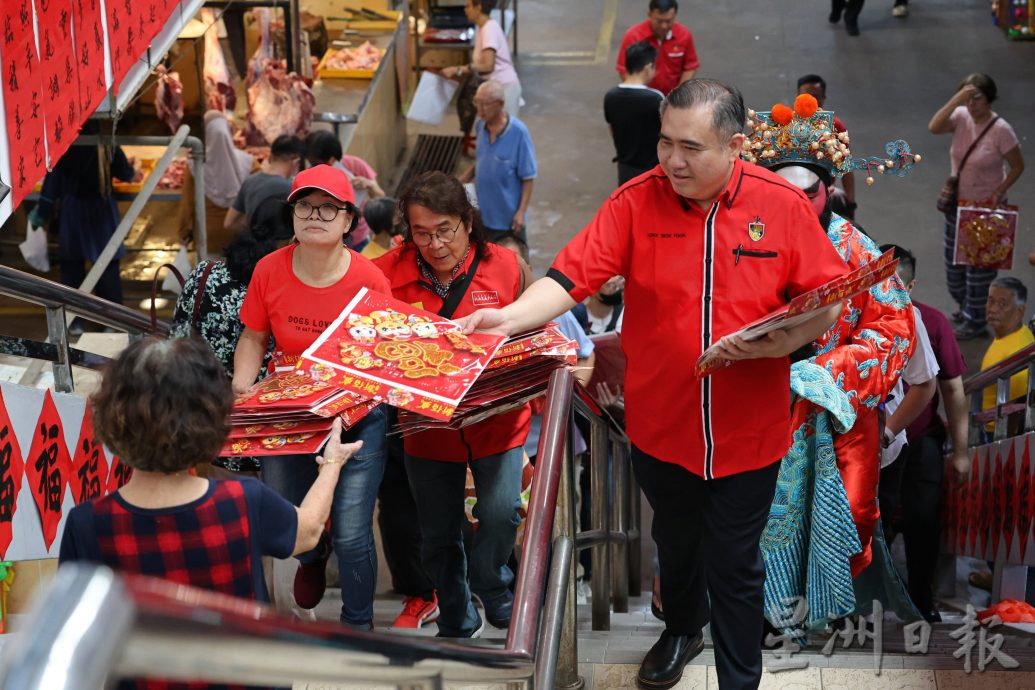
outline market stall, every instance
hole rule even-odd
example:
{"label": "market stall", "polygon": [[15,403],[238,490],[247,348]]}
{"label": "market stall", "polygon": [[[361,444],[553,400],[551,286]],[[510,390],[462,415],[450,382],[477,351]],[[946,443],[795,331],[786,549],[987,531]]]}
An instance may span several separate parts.
{"label": "market stall", "polygon": [[[156,268],[189,251],[188,263],[219,254],[232,237],[221,225],[227,209],[206,197],[203,179],[204,113],[221,109],[235,128],[234,143],[252,156],[257,169],[268,155],[268,145],[279,133],[303,136],[313,128],[333,128],[347,153],[367,160],[381,176],[390,177],[406,142],[401,106],[407,68],[406,7],[396,12],[390,0],[335,3],[323,0],[168,1],[169,21],[151,26],[153,38],[145,43],[127,36],[105,39],[103,55],[119,78],[106,86],[91,115],[102,120],[103,144],[121,146],[137,171],[129,183],[115,181],[111,189],[123,221],[103,256],[112,255],[123,240],[128,253],[120,263],[127,304],[144,294]],[[0,207],[0,222],[21,205],[25,213],[35,207],[40,189],[15,185]],[[179,142],[165,169],[155,170],[166,149],[156,144],[169,142],[182,125],[188,125],[191,137]],[[97,19],[111,31],[118,21],[121,31],[138,25],[111,11]],[[11,162],[6,145],[0,153],[0,180],[8,181]],[[83,287],[90,289],[107,262],[98,260]],[[139,59],[126,58],[143,45]],[[25,233],[21,214],[15,232]],[[64,151],[49,147],[58,157]],[[42,177],[45,162],[35,174]]]}

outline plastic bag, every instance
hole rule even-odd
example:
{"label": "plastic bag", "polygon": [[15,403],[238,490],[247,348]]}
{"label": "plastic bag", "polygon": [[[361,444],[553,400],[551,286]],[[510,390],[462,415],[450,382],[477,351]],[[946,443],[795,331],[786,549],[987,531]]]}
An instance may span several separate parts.
{"label": "plastic bag", "polygon": [[[184,276],[188,275],[192,269],[186,245],[181,245],[172,263],[180,272]],[[182,292],[182,286],[173,273],[171,271],[166,274],[163,280],[161,287],[163,291],[171,292],[178,295]]]}
{"label": "plastic bag", "polygon": [[35,227],[31,222],[27,224],[27,233],[25,241],[19,244],[19,249],[27,263],[36,270],[45,273],[50,271],[50,265],[48,251],[46,230],[42,227]]}
{"label": "plastic bag", "polygon": [[441,123],[448,107],[458,87],[457,82],[430,71],[423,71],[418,86],[415,92],[406,116],[408,119],[433,125],[437,125]]}

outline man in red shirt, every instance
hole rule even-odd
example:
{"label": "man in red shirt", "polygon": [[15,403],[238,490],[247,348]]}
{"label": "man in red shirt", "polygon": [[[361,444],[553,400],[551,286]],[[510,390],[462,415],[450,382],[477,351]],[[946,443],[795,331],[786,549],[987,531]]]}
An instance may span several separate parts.
{"label": "man in red shirt", "polygon": [[[480,310],[465,320],[465,328],[515,334],[551,319],[576,305],[614,275],[626,276],[623,347],[628,359],[625,384],[627,420],[635,475],[655,513],[652,534],[658,546],[666,629],[640,666],[639,683],[645,688],[668,688],[678,682],[685,664],[703,648],[702,627],[710,622],[720,687],[757,687],[761,677],[762,604],[765,575],[759,544],[773,498],[779,463],[790,444],[789,354],[819,336],[832,324],[842,305],[838,302],[803,324],[749,343],[731,335],[739,326],[768,314],[795,297],[845,273],[847,267],[825,235],[804,193],[774,174],[740,160],[746,114],[738,90],[711,80],[690,80],[668,95],[663,105],[658,167],[612,193],[590,224],[562,250],[547,275],[506,308]],[[694,363],[705,348],[718,341],[732,365],[700,380],[693,375]]]}
{"label": "man in red shirt", "polygon": [[700,65],[694,47],[692,34],[687,28],[675,21],[678,8],[677,0],[650,0],[647,20],[629,29],[625,34],[618,53],[616,69],[623,79],[626,73],[625,53],[628,46],[641,41],[647,41],[659,51],[656,61],[656,73],[649,86],[666,95],[682,83],[693,78]]}

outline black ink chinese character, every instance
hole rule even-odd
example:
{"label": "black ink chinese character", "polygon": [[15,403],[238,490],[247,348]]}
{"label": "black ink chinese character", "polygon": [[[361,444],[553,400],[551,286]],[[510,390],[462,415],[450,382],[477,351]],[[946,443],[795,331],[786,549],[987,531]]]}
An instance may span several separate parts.
{"label": "black ink chinese character", "polygon": [[25,160],[22,154],[19,158],[18,169],[19,177],[18,186],[20,187],[24,186],[27,181],[25,170]]}
{"label": "black ink chinese character", "polygon": [[77,474],[79,481],[78,503],[101,496],[101,488],[98,474],[100,451],[100,445],[91,439],[82,439],[82,450],[87,456],[87,460],[79,470]]}
{"label": "black ink chinese character", "polygon": [[28,2],[23,0],[22,5],[20,9],[19,15],[21,23],[23,26],[28,24],[30,17]]}
{"label": "black ink chinese character", "polygon": [[115,477],[115,483],[116,487],[120,488],[128,482],[132,475],[132,468],[124,464],[120,461],[117,461],[112,471]]}
{"label": "black ink chinese character", "polygon": [[9,91],[13,92],[17,92],[19,89],[19,83],[17,77],[16,65],[12,61],[9,65],[9,76],[8,80],[9,86]]}
{"label": "black ink chinese character", "polygon": [[12,521],[16,497],[14,493],[14,480],[11,474],[11,458],[13,451],[12,442],[8,439],[9,433],[8,425],[0,428],[0,479],[0,522],[8,522]]}
{"label": "black ink chinese character", "polygon": [[39,119],[39,111],[40,107],[39,96],[38,92],[33,91],[31,98],[32,98],[31,103],[32,110],[30,115],[31,119],[35,120]]}
{"label": "black ink chinese character", "polygon": [[35,137],[33,146],[34,164],[37,167],[43,165],[44,161],[44,156],[43,152],[42,141],[40,137]]}
{"label": "black ink chinese character", "polygon": [[20,104],[15,104],[15,113],[14,120],[16,128],[15,131],[15,139],[21,139],[22,135],[22,126],[24,122],[20,114]]}
{"label": "black ink chinese character", "polygon": [[94,24],[94,42],[96,50],[100,51],[103,45],[103,37],[100,28],[98,24]]}
{"label": "black ink chinese character", "polygon": [[5,17],[4,30],[4,41],[7,45],[11,44],[14,40],[14,35],[12,23],[12,17],[8,16]]}
{"label": "black ink chinese character", "polygon": [[53,46],[49,30],[44,30],[44,48],[45,46],[44,54],[46,59],[49,60],[53,58],[55,52]]}
{"label": "black ink chinese character", "polygon": [[120,30],[120,20],[118,10],[117,8],[113,8],[112,13],[112,17],[113,27],[116,32]]}
{"label": "black ink chinese character", "polygon": [[62,9],[58,25],[67,39],[68,29],[68,21],[69,17],[67,9]]}
{"label": "black ink chinese character", "polygon": [[57,75],[53,75],[50,80],[48,86],[50,95],[52,100],[56,100],[60,92],[60,86],[59,81]]}
{"label": "black ink chinese character", "polygon": [[56,119],[54,127],[54,131],[55,139],[58,143],[62,141],[64,129],[62,116],[59,114]]}
{"label": "black ink chinese character", "polygon": [[59,426],[55,424],[48,427],[45,423],[40,425],[39,432],[45,445],[35,461],[35,468],[40,474],[37,490],[43,499],[43,507],[45,511],[60,512],[61,508],[61,480],[60,469],[57,465],[58,455],[58,438],[60,431]]}

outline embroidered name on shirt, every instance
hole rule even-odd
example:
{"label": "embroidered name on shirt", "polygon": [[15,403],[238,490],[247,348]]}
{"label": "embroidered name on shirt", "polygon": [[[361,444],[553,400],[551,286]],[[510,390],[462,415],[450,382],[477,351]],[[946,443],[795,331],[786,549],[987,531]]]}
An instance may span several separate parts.
{"label": "embroidered name on shirt", "polygon": [[685,238],[687,234],[683,233],[648,233],[646,237],[651,238]]}
{"label": "embroidered name on shirt", "polygon": [[497,291],[475,291],[471,293],[472,303],[476,305],[482,305],[499,304],[500,302]]}

